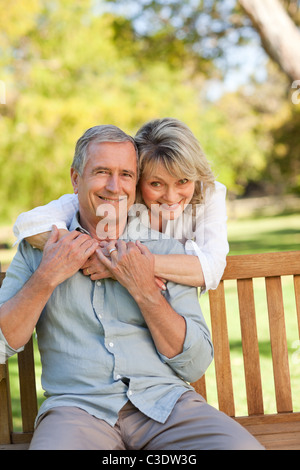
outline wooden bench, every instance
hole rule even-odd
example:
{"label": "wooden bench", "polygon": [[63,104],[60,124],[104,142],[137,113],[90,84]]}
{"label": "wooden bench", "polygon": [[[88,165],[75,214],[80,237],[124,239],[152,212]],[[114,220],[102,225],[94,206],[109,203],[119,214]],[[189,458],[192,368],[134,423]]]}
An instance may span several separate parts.
{"label": "wooden bench", "polygon": [[[219,409],[235,419],[249,430],[267,449],[300,449],[300,412],[293,412],[292,389],[290,377],[281,276],[293,276],[297,323],[295,334],[296,338],[300,338],[300,251],[249,255],[229,256],[226,269],[221,282],[217,290],[209,292],[209,298],[212,334],[215,351],[215,369]],[[27,449],[32,436],[34,421],[37,411],[37,399],[34,368],[33,344],[32,339],[18,356],[23,432],[18,433],[13,430],[8,365],[0,365],[0,449]],[[227,280],[236,280],[237,286],[246,391],[248,412],[248,416],[236,416],[230,352],[230,338],[228,334],[225,296]],[[260,355],[256,320],[258,316],[255,308],[253,278],[265,278],[265,284],[270,333],[277,414],[264,414],[264,406],[260,365]],[[210,401],[207,393],[205,376],[193,385],[198,392]],[[6,274],[0,273],[0,284]]]}

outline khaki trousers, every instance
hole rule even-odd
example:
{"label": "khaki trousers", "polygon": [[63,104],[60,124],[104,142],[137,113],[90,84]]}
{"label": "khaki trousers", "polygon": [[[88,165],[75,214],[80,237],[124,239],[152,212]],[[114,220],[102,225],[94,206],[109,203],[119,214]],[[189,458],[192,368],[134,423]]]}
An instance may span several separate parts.
{"label": "khaki trousers", "polygon": [[181,396],[168,419],[163,425],[147,417],[129,402],[121,409],[117,423],[114,427],[76,407],[59,407],[51,409],[40,418],[31,443],[30,450],[244,450],[258,450],[263,448],[249,433],[232,419],[207,404],[203,398],[195,392],[189,391]]}

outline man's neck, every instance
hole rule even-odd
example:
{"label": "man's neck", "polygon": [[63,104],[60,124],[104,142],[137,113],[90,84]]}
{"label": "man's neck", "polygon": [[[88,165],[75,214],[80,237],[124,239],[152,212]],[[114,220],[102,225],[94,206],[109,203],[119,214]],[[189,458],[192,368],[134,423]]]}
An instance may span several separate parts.
{"label": "man's neck", "polygon": [[104,241],[117,240],[121,236],[125,229],[127,223],[127,219],[121,223],[116,222],[111,224],[105,223],[101,224],[101,219],[97,218],[98,222],[94,223],[87,220],[78,213],[79,222],[83,229],[87,231],[91,236],[93,238],[99,241]]}

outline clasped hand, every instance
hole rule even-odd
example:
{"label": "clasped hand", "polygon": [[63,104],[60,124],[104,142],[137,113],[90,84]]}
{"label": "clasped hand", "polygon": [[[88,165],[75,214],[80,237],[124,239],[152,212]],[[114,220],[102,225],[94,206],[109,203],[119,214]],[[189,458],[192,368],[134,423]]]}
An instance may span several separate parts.
{"label": "clasped hand", "polygon": [[[132,242],[125,242],[121,240],[114,240],[109,242],[105,241],[100,242],[96,253],[93,254],[82,267],[83,274],[90,276],[91,280],[98,280],[106,278],[112,278],[122,283],[117,277],[116,269],[119,262],[125,269],[125,264],[128,263],[127,268],[127,276],[132,278],[133,274],[131,271],[133,269],[132,262],[134,255],[147,255],[148,263],[151,261],[151,267],[150,272],[154,277],[154,257],[148,249],[138,241],[136,243]],[[155,283],[161,290],[165,290],[165,281],[155,276]],[[143,265],[147,261],[139,256],[135,256],[135,263],[137,264],[141,263]],[[149,276],[149,269],[147,273]]]}
{"label": "clasped hand", "polygon": [[[165,289],[164,281],[154,275],[154,257],[148,249],[138,241],[136,243],[132,242],[127,243],[121,240],[107,241],[100,242],[91,238],[89,235],[83,234],[77,231],[67,232],[62,235],[54,225],[50,236],[44,248],[43,258],[39,269],[40,273],[44,271],[53,284],[57,285],[73,275],[80,269],[85,276],[90,276],[91,280],[98,280],[106,278],[112,278],[117,280],[125,286],[132,283],[132,279],[136,279],[137,285],[142,275],[151,284],[153,279],[158,287],[163,290]],[[115,248],[113,252],[110,251]]]}

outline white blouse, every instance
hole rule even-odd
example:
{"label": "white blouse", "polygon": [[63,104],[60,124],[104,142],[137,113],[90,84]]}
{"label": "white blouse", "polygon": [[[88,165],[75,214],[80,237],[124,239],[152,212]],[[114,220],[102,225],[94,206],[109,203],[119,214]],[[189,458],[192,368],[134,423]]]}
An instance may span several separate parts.
{"label": "white blouse", "polygon": [[[226,187],[216,181],[214,190],[207,190],[205,197],[205,202],[197,207],[196,222],[193,231],[191,225],[192,218],[188,207],[178,219],[168,222],[165,229],[165,234],[172,236],[184,244],[186,253],[198,257],[201,265],[205,281],[205,290],[216,289],[223,274],[226,264],[226,257],[229,251],[227,236]],[[52,230],[52,225],[56,225],[60,229],[67,229],[73,218],[74,212],[78,210],[78,197],[74,194],[65,194],[57,200],[53,201],[46,205],[35,208],[31,211],[20,214],[15,223],[13,230],[18,242],[27,237]]]}

